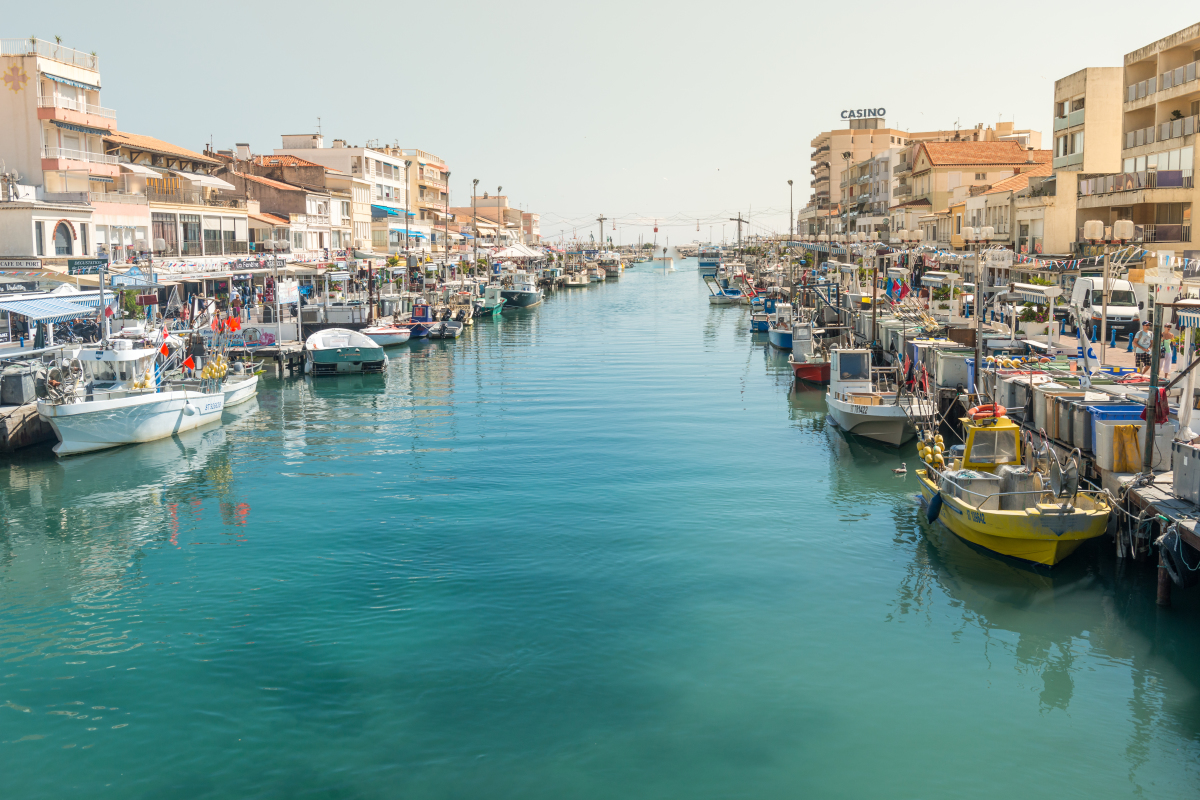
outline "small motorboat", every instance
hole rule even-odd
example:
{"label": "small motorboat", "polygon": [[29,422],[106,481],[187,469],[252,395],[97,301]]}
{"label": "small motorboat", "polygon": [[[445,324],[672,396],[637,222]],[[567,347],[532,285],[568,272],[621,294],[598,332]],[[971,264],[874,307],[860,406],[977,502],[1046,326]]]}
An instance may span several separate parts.
{"label": "small motorboat", "polygon": [[837,426],[847,433],[898,446],[917,436],[917,425],[928,423],[936,417],[934,403],[918,399],[910,394],[899,395],[895,392],[884,392],[877,389],[871,365],[871,351],[864,349],[835,349],[830,352],[829,383],[826,399],[830,417]]}
{"label": "small motorboat", "polygon": [[818,348],[815,341],[816,330],[811,323],[806,324],[798,323],[793,326],[792,337],[792,351],[788,361],[797,380],[822,385],[828,384],[830,379],[830,366],[829,353],[824,347]]}
{"label": "small motorboat", "polygon": [[406,320],[395,323],[396,327],[404,327],[409,329],[411,338],[423,338],[429,336],[430,327],[435,321],[432,306],[426,303],[419,303],[414,305],[410,317]]}
{"label": "small motorboat", "polygon": [[768,334],[770,345],[778,349],[791,350],[793,345],[793,329],[795,320],[791,303],[775,303],[775,311],[768,329]]}
{"label": "small motorboat", "polygon": [[117,340],[92,348],[84,348],[54,364],[48,372],[45,396],[37,401],[38,414],[51,425],[59,441],[53,448],[57,455],[64,456],[123,445],[157,440],[213,422],[220,422],[226,396],[208,367],[202,381],[190,382],[160,383],[157,374],[158,347],[131,349],[130,342]]}
{"label": "small motorboat", "polygon": [[1102,490],[1080,490],[1078,464],[1070,455],[1061,463],[1052,448],[1046,449],[1047,474],[1023,465],[1020,430],[999,406],[973,407],[961,421],[966,439],[961,455],[944,452],[940,436],[926,435],[919,448],[926,467],[916,471],[922,499],[926,504],[929,521],[938,520],[960,538],[998,554],[1048,566],[1055,565],[1071,554],[1086,540],[1104,535],[1111,511],[1107,495]]}
{"label": "small motorboat", "polygon": [[475,317],[481,319],[493,319],[499,316],[506,302],[499,285],[489,284],[485,289],[482,297],[475,306]]}
{"label": "small motorboat", "polygon": [[381,346],[360,332],[341,328],[329,328],[315,333],[306,340],[305,347],[305,372],[315,375],[361,372],[383,372],[388,360]]}
{"label": "small motorboat", "polygon": [[512,272],[511,287],[507,289],[501,289],[501,293],[506,302],[505,306],[506,310],[510,308],[525,308],[535,306],[543,301],[543,291],[536,287],[533,277],[525,271]]}
{"label": "small motorboat", "polygon": [[362,329],[361,333],[377,344],[384,347],[402,344],[408,341],[412,335],[410,328],[392,325],[381,325]]}

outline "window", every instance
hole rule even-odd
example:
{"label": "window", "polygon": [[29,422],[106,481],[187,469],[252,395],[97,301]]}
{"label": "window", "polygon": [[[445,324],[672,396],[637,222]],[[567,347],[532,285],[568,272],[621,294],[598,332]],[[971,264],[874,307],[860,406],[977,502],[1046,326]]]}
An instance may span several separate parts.
{"label": "window", "polygon": [[1082,153],[1084,149],[1084,131],[1080,131],[1075,133],[1071,134],[1072,144],[1072,153]]}
{"label": "window", "polygon": [[1067,117],[1067,101],[1063,101],[1055,104],[1055,117]]}
{"label": "window", "polygon": [[88,238],[88,227],[86,223],[81,223],[80,228],[81,254],[86,256],[90,254]]}
{"label": "window", "polygon": [[40,257],[45,255],[44,240],[44,223],[38,220],[34,225],[36,255]]}
{"label": "window", "polygon": [[870,380],[868,357],[865,353],[844,353],[838,353],[840,380],[846,381],[853,380],[860,380],[865,381]]}
{"label": "window", "polygon": [[376,199],[384,199],[384,187],[380,184],[376,184]]}
{"label": "window", "polygon": [[299,232],[293,232],[293,245],[294,249],[299,250],[304,249],[303,238],[303,233]]}
{"label": "window", "polygon": [[68,256],[72,255],[72,236],[68,226],[65,222],[61,222],[56,226],[54,236],[55,254],[58,256]]}
{"label": "window", "polygon": [[976,171],[975,176],[975,180],[982,181],[987,179],[987,173],[985,172],[981,173]]}
{"label": "window", "polygon": [[341,213],[342,219],[349,219],[351,215],[351,205],[349,201],[341,201]]}
{"label": "window", "polygon": [[987,464],[1002,464],[1011,462],[1016,460],[1017,447],[1016,440],[1016,432],[1010,428],[1006,430],[977,430],[971,438],[971,450],[967,460],[972,463]]}
{"label": "window", "polygon": [[1083,97],[1075,99],[1071,101],[1071,111],[1077,111],[1083,109],[1085,106],[1085,101]]}
{"label": "window", "polygon": [[155,212],[152,216],[152,235],[156,242],[151,242],[152,246],[161,239],[165,250],[174,253],[177,249],[178,236],[175,215]]}
{"label": "window", "polygon": [[183,241],[186,243],[197,243],[201,240],[200,227],[200,217],[197,215],[183,214],[180,218],[182,224],[183,234]]}
{"label": "window", "polygon": [[960,236],[962,232],[962,214],[955,214],[955,233]]}

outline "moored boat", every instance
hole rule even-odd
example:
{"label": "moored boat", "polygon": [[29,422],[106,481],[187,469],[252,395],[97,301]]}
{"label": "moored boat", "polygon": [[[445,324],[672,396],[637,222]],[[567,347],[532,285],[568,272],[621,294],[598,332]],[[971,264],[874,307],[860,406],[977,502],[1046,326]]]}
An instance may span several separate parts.
{"label": "moored boat", "polygon": [[829,386],[826,397],[829,415],[836,425],[845,432],[897,446],[916,437],[917,425],[930,421],[934,416],[935,410],[932,403],[916,398],[910,394],[902,396],[895,392],[878,391],[873,380],[870,350],[834,350],[830,352]]}
{"label": "moored boat", "polygon": [[810,383],[824,385],[829,383],[830,375],[830,362],[828,352],[818,348],[814,338],[815,331],[811,323],[805,324],[794,324],[792,336],[792,352],[789,356],[789,363],[796,379]]}
{"label": "moored boat", "polygon": [[362,329],[361,333],[380,346],[392,346],[405,343],[411,338],[412,332],[410,328],[392,325],[381,325]]}
{"label": "moored boat", "polygon": [[768,328],[768,335],[769,343],[775,348],[785,350],[792,350],[793,340],[792,334],[794,322],[793,306],[789,303],[775,303],[775,310]]}
{"label": "moored boat", "polygon": [[526,308],[539,304],[543,298],[543,291],[537,288],[531,276],[526,271],[515,271],[511,275],[511,288],[501,288],[501,294],[505,301],[505,308]]}
{"label": "moored boat", "polygon": [[109,349],[102,346],[97,349],[81,349],[76,357],[64,359],[49,371],[47,396],[37,402],[38,414],[51,425],[59,441],[53,448],[56,455],[63,456],[159,439],[220,420],[226,398],[216,379],[210,378],[196,383],[194,387],[158,382],[155,363],[160,351],[156,349]]}
{"label": "moored boat", "polygon": [[382,347],[360,332],[341,328],[329,328],[315,333],[305,341],[305,372],[316,375],[355,372],[382,372],[388,361]]}
{"label": "moored boat", "polygon": [[962,455],[947,460],[937,437],[922,444],[922,453],[930,453],[925,468],[916,472],[923,501],[927,504],[929,519],[939,521],[963,540],[998,554],[1050,567],[1062,561],[1087,540],[1104,535],[1111,511],[1107,496],[1100,491],[1079,490],[1078,467],[1071,458],[1064,467],[1052,452],[1049,476],[1022,466],[1020,428],[994,407],[981,417],[971,413],[961,420],[966,439]]}
{"label": "moored boat", "polygon": [[499,285],[490,284],[485,287],[483,295],[475,307],[475,317],[482,319],[491,319],[499,316],[506,302],[503,296]]}

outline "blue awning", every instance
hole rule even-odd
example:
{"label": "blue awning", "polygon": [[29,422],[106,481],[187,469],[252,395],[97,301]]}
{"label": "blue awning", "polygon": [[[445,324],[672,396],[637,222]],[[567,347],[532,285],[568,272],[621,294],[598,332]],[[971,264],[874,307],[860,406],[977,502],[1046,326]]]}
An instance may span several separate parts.
{"label": "blue awning", "polygon": [[466,239],[472,239],[476,238],[473,235],[465,233],[461,233],[460,235],[464,237]]}
{"label": "blue awning", "polygon": [[19,314],[39,323],[53,323],[82,318],[93,318],[96,313],[95,309],[53,298],[35,299],[0,301],[0,309],[12,313]]}
{"label": "blue awning", "polygon": [[49,120],[57,127],[87,134],[106,136],[112,133],[110,130],[96,128],[69,123],[56,120]]}
{"label": "blue awning", "polygon": [[[406,212],[403,209],[397,209],[385,206],[381,206],[372,204],[372,212],[373,216],[404,216]],[[415,216],[415,212],[407,212],[408,217]]]}
{"label": "blue awning", "polygon": [[110,183],[114,183],[114,181],[111,177],[96,175],[89,175],[89,181],[97,182]]}
{"label": "blue awning", "polygon": [[101,91],[101,86],[88,84],[42,72],[43,77],[47,78],[52,81],[62,84],[95,91]]}

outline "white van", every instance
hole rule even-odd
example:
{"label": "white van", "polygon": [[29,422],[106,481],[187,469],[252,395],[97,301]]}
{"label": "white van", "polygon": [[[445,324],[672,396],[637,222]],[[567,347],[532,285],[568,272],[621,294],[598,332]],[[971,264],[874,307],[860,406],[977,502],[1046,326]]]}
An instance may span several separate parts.
{"label": "white van", "polygon": [[[1108,335],[1115,330],[1120,339],[1138,331],[1145,316],[1145,300],[1139,298],[1131,282],[1123,279],[1110,279],[1107,324]],[[1082,319],[1096,327],[1098,336],[1103,309],[1102,291],[1103,277],[1081,276],[1075,280],[1070,301],[1071,306],[1080,310]]]}

